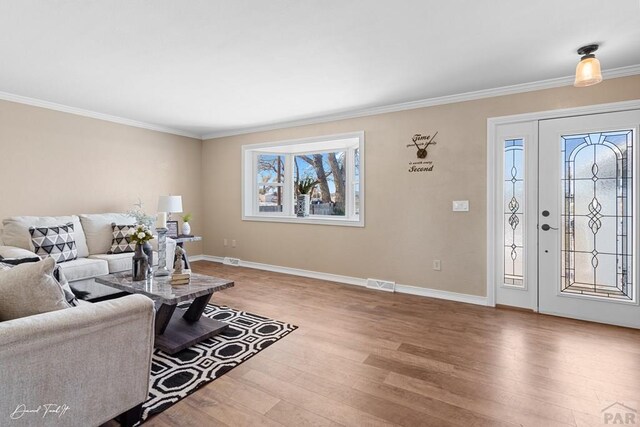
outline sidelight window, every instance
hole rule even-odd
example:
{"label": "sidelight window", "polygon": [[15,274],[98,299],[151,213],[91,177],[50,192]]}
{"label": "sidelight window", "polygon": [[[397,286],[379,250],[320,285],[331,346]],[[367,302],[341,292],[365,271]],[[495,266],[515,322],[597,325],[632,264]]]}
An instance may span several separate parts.
{"label": "sidelight window", "polygon": [[524,162],[523,139],[509,139],[504,141],[504,169],[503,193],[504,243],[504,285],[524,288],[524,278],[523,273],[524,257]]}

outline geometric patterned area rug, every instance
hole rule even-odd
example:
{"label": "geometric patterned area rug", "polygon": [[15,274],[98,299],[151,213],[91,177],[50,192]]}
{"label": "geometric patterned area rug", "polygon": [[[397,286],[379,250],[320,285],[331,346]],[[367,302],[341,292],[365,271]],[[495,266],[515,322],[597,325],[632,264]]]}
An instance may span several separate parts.
{"label": "geometric patterned area rug", "polygon": [[296,326],[227,307],[210,304],[205,308],[204,316],[229,323],[229,327],[220,334],[173,355],[169,355],[159,350],[155,350],[152,358],[151,379],[149,398],[143,405],[142,420],[161,412],[206,384],[221,376],[295,330]]}

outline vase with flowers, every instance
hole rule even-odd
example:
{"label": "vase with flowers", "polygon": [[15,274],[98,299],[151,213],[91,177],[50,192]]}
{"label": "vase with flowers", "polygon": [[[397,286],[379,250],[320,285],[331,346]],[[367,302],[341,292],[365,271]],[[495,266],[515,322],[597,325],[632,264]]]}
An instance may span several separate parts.
{"label": "vase with flowers", "polygon": [[130,232],[131,234],[131,241],[136,243],[132,266],[132,281],[139,281],[146,280],[151,270],[152,262],[146,252],[144,246],[146,245],[150,246],[149,241],[154,238],[151,230],[147,225],[139,224],[132,228]]}

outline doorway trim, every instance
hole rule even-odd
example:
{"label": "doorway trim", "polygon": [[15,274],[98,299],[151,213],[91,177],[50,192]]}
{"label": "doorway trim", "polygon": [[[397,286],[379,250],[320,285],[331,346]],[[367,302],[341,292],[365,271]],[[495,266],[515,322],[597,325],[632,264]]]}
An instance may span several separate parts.
{"label": "doorway trim", "polygon": [[496,169],[498,165],[495,156],[497,131],[498,125],[538,121],[548,119],[571,117],[594,114],[615,112],[636,109],[640,109],[640,99],[635,100],[601,104],[570,108],[543,111],[505,116],[487,118],[487,197],[486,201],[487,211],[487,232],[486,236],[487,244],[486,248],[487,254],[487,273],[486,277],[487,293],[487,305],[495,307],[496,303],[496,290],[494,281],[496,276],[496,264],[495,251],[497,226],[495,204],[497,178]]}

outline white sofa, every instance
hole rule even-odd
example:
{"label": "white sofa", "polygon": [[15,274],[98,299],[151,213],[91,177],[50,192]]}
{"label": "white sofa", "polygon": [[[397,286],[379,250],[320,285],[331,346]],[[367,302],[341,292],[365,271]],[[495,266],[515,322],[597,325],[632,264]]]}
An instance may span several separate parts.
{"label": "white sofa", "polygon": [[[3,228],[0,237],[0,256],[8,257],[2,253],[12,253],[13,247],[28,251],[34,251],[28,227],[49,227],[65,224],[70,222],[74,224],[74,234],[79,257],[74,260],[60,263],[59,266],[72,289],[83,291],[90,295],[101,295],[115,291],[93,281],[95,277],[131,270],[133,253],[113,254],[108,254],[112,244],[112,222],[121,225],[135,223],[135,219],[127,214],[112,213],[87,214],[51,217],[25,216],[10,217],[3,220]],[[176,242],[167,238],[167,268],[171,268],[173,264]],[[157,265],[157,238],[150,242],[154,248],[154,265]]]}
{"label": "white sofa", "polygon": [[[133,426],[140,419],[142,404],[148,397],[151,362],[154,345],[154,326],[155,310],[153,300],[141,295],[130,295],[93,304],[81,300],[78,306],[0,322],[0,420],[0,424],[38,426],[63,425],[71,427],[98,426],[121,414],[119,419],[122,426]],[[92,294],[92,287],[110,288],[95,283],[94,277],[130,269],[133,253],[108,254],[112,240],[111,224],[134,224],[133,218],[120,214],[87,215],[56,217],[15,217],[4,219],[0,255],[6,258],[35,257],[29,231],[30,226],[54,226],[73,222],[78,259],[61,263],[59,267],[73,288],[83,288]],[[21,414],[21,410],[32,410],[45,407],[53,411],[61,410],[63,414],[29,413]],[[172,261],[175,251],[175,240],[167,241],[167,259]]]}
{"label": "white sofa", "polygon": [[[124,297],[96,303],[81,302],[80,306],[0,322],[0,426],[59,426],[74,427],[99,426],[121,414],[121,426],[131,427],[140,419],[142,404],[148,398],[151,362],[154,345],[154,302],[144,295],[129,295]],[[38,410],[38,413],[23,413],[24,410]],[[60,412],[47,414],[47,410]]]}

